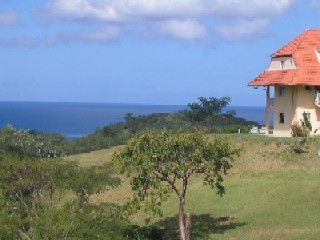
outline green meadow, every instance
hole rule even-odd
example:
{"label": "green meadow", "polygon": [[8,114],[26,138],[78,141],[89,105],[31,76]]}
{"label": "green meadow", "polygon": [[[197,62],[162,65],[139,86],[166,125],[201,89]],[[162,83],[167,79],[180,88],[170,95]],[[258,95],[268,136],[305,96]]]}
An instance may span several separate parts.
{"label": "green meadow", "polygon": [[[226,193],[223,197],[219,197],[211,188],[202,185],[200,176],[194,177],[189,186],[185,209],[192,214],[192,239],[291,239],[319,239],[320,233],[320,157],[317,152],[320,148],[320,139],[316,138],[305,139],[293,138],[276,138],[264,136],[240,134],[227,134],[225,135],[209,135],[209,138],[218,137],[227,138],[233,145],[242,149],[240,156],[233,160],[231,170],[224,178]],[[178,239],[176,224],[177,220],[178,202],[174,195],[167,202],[163,203],[163,217],[152,216],[141,213],[131,216],[131,220],[140,226],[145,225],[144,218],[152,218],[149,224],[162,229],[166,239]],[[131,198],[130,180],[121,175],[122,182],[121,186],[110,191],[93,196],[91,202],[107,202],[124,203]],[[65,161],[78,161],[80,165],[85,167],[111,161],[112,155],[119,147],[66,157]]]}

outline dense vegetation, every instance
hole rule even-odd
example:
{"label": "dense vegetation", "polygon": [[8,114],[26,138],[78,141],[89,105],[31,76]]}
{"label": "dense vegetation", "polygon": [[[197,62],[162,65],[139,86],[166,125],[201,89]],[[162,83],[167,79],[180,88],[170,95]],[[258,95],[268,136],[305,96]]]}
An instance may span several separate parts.
{"label": "dense vegetation", "polygon": [[194,132],[201,131],[205,133],[238,133],[239,129],[243,133],[248,133],[252,125],[257,125],[256,122],[246,120],[241,118],[237,118],[235,111],[224,112],[223,110],[229,105],[231,99],[227,97],[219,98],[212,97],[208,98],[200,97],[198,102],[189,103],[187,109],[174,113],[157,113],[149,115],[145,115],[135,116],[131,113],[127,113],[123,122],[108,125],[88,135],[71,142],[67,145],[66,150],[69,154],[73,154],[87,152],[94,150],[102,149],[123,144],[129,139],[140,133],[148,131],[159,132],[165,129],[167,130],[185,132]]}
{"label": "dense vegetation", "polygon": [[65,151],[63,146],[69,143],[64,137],[58,134],[46,134],[34,131],[24,130],[18,130],[11,126],[8,125],[0,129],[0,153],[8,153],[15,156],[20,157],[35,157],[40,158],[49,157],[58,157],[63,156]]}
{"label": "dense vegetation", "polygon": [[[153,233],[152,229],[144,229],[131,223],[126,219],[122,217],[120,205],[113,203],[92,203],[91,199],[93,195],[100,194],[118,186],[121,178],[114,176],[115,171],[111,164],[107,163],[96,166],[80,167],[75,161],[64,161],[59,157],[62,153],[56,144],[60,136],[42,134],[20,130],[8,126],[0,131],[0,240],[41,240],[46,239],[51,240],[70,239],[113,239],[117,240],[132,239],[150,239]],[[65,141],[62,137],[61,141]]]}
{"label": "dense vegetation", "polygon": [[110,124],[97,130],[90,134],[72,141],[70,141],[58,134],[50,134],[42,133],[32,130],[18,130],[9,125],[0,130],[0,145],[2,150],[4,149],[14,154],[18,155],[40,157],[56,157],[73,154],[88,152],[95,150],[103,149],[124,144],[128,140],[136,135],[148,131],[159,132],[166,130],[185,132],[222,133],[238,133],[239,129],[241,133],[248,133],[250,128],[258,123],[236,117],[235,111],[223,112],[224,108],[230,103],[231,99],[226,97],[220,98],[206,98],[200,97],[198,102],[188,103],[188,109],[173,113],[156,113],[148,115],[143,115],[135,116],[131,113],[127,113],[124,117],[124,121],[118,123]]}

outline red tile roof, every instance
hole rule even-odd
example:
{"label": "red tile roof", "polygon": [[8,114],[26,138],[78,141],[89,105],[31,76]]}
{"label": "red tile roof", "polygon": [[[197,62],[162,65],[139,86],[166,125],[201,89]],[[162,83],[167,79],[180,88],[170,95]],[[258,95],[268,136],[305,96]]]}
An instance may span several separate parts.
{"label": "red tile roof", "polygon": [[293,40],[272,55],[272,58],[290,56],[292,56],[297,69],[277,70],[266,70],[247,85],[254,86],[281,85],[320,85],[320,63],[316,54],[316,50],[320,50],[320,30],[306,30]]}

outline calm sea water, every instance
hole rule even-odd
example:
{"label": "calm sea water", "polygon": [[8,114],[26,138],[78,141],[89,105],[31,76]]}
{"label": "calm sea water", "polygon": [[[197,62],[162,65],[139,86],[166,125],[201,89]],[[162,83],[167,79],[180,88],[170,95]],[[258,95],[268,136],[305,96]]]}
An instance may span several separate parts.
{"label": "calm sea water", "polygon": [[[37,102],[0,102],[0,128],[8,124],[18,129],[27,129],[50,133],[59,133],[70,139],[77,138],[92,132],[96,129],[109,124],[123,121],[126,113],[131,112],[134,116],[143,115],[154,113],[169,113],[178,111],[186,108],[186,106],[178,105],[141,105],[94,103],[59,103]],[[228,107],[237,111],[237,116],[264,124],[264,107]]]}

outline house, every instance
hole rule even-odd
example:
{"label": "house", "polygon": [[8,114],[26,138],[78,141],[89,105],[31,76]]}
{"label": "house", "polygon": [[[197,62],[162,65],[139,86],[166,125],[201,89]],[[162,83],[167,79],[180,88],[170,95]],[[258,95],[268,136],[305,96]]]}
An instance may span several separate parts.
{"label": "house", "polygon": [[[273,135],[278,136],[291,136],[291,126],[296,123],[302,123],[304,112],[308,113],[312,128],[311,135],[320,134],[320,121],[320,30],[305,30],[305,31],[273,54],[271,56],[269,67],[252,81],[247,85],[256,87],[263,86],[266,91],[266,132],[269,133],[269,120],[270,112],[273,112]],[[270,93],[271,91],[273,96],[271,98]]]}

